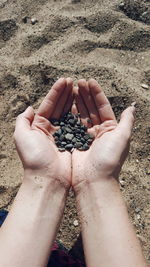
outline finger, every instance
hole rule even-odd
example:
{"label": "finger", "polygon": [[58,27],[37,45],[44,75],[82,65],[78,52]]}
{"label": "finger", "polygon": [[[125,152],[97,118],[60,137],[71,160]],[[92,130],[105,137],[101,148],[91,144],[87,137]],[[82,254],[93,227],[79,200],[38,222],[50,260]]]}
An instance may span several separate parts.
{"label": "finger", "polygon": [[132,107],[128,107],[126,110],[125,109],[121,115],[121,118],[119,123],[117,127],[117,131],[118,129],[123,137],[124,136],[127,140],[128,139],[131,137],[132,130],[134,123],[134,116],[135,108],[134,106],[130,106]]}
{"label": "finger", "polygon": [[63,116],[70,111],[72,106],[73,100],[73,94],[71,93],[68,98],[63,110],[62,116]]}
{"label": "finger", "polygon": [[51,133],[55,131],[56,131],[56,129],[45,117],[41,116],[40,116],[36,114],[34,118],[34,121],[33,121],[31,129],[34,129],[32,130],[36,129],[40,130],[47,135],[49,135],[49,133]]}
{"label": "finger", "polygon": [[[78,111],[79,111],[82,123],[86,126],[89,127],[91,127],[91,123],[90,122],[89,124],[90,118],[90,117],[87,109],[80,93],[78,88],[74,88],[75,97],[75,101]],[[88,125],[90,124],[90,126]]]}
{"label": "finger", "polygon": [[106,120],[116,120],[114,113],[108,100],[103,91],[99,85],[96,80],[92,79],[90,79],[88,83],[90,91],[93,97],[99,114],[102,123],[103,122]]}
{"label": "finger", "polygon": [[66,104],[67,104],[66,110],[66,112],[69,106],[70,108],[70,104],[69,102],[67,103],[68,98],[71,97],[73,85],[73,82],[71,78],[67,78],[66,80],[67,82],[66,86],[63,91],[59,98],[55,107],[54,111],[51,116],[54,119],[59,119],[63,114],[64,109]]}
{"label": "finger", "polygon": [[75,115],[79,113],[79,112],[75,103],[72,105],[71,112],[71,113]]}
{"label": "finger", "polygon": [[26,112],[24,112],[17,117],[15,130],[15,134],[21,131],[29,130],[31,127],[32,122],[34,118],[34,111],[32,107],[28,107],[25,111]]}
{"label": "finger", "polygon": [[88,109],[88,112],[93,125],[100,124],[100,117],[96,106],[93,98],[91,94],[89,89],[88,84],[86,81],[87,80],[81,79],[83,80],[79,80],[78,84],[79,88],[79,91],[82,96],[82,97],[87,109]]}
{"label": "finger", "polygon": [[66,88],[67,82],[65,78],[60,78],[52,87],[51,89],[44,99],[39,108],[37,112],[37,114],[46,118],[49,119],[54,111],[58,101],[65,88]]}

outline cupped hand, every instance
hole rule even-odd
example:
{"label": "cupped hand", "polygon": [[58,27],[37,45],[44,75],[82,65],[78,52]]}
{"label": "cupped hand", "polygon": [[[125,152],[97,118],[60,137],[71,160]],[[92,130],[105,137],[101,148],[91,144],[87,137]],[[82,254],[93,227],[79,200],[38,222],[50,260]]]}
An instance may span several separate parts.
{"label": "cupped hand", "polygon": [[88,132],[94,136],[94,140],[89,150],[83,151],[74,150],[72,157],[73,170],[72,177],[72,185],[76,191],[83,185],[87,183],[91,183],[104,180],[111,178],[118,178],[119,173],[128,153],[131,134],[132,129],[134,120],[134,106],[129,107],[122,113],[121,118],[118,124],[114,114],[114,113],[108,100],[98,83],[93,79],[88,82],[81,80],[78,83],[78,88],[74,88],[75,98],[75,103],[72,108],[73,113],[79,112],[81,116],[81,119],[84,125],[88,126]]}
{"label": "cupped hand", "polygon": [[16,127],[14,135],[15,142],[17,150],[22,162],[25,171],[35,175],[46,177],[49,179],[56,179],[62,184],[69,187],[71,183],[71,154],[68,152],[59,152],[54,142],[53,136],[52,134],[59,128],[53,126],[50,122],[51,119],[57,119],[69,110],[72,104],[72,91],[73,83],[70,78],[65,79],[61,77],[53,86],[43,101],[35,114],[32,107],[27,108],[25,112],[18,116],[16,123]]}

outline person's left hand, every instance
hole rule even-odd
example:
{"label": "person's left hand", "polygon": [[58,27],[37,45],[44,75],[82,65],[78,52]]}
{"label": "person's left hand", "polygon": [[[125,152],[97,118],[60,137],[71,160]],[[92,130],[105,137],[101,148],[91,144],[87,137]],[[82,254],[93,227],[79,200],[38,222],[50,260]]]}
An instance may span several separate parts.
{"label": "person's left hand", "polygon": [[90,147],[88,151],[78,151],[76,148],[73,152],[72,157],[72,162],[73,166],[72,171],[72,186],[76,192],[80,188],[84,188],[86,184],[101,182],[111,180],[109,179],[114,179],[118,180],[119,174],[122,166],[128,154],[130,141],[134,120],[134,113],[135,109],[133,105],[129,107],[121,114],[121,118],[118,124],[110,104],[102,89],[97,82],[93,78],[87,82],[84,80],[80,80],[78,83],[79,88],[74,88],[75,97],[76,101],[76,105],[74,104],[72,108],[72,113],[80,113],[82,123],[88,128],[88,133],[93,134],[94,140]]}
{"label": "person's left hand", "polygon": [[49,120],[52,119],[59,119],[62,114],[67,112],[70,108],[72,104],[72,91],[73,83],[70,78],[60,78],[53,86],[41,104],[35,115],[33,108],[29,107],[25,112],[18,116],[16,123],[16,127],[14,135],[15,142],[17,150],[22,162],[25,172],[27,172],[34,176],[35,175],[42,177],[46,177],[50,179],[56,180],[62,184],[68,187],[71,185],[71,155],[68,151],[63,152],[59,152],[54,142],[52,134],[59,128],[52,125]]}

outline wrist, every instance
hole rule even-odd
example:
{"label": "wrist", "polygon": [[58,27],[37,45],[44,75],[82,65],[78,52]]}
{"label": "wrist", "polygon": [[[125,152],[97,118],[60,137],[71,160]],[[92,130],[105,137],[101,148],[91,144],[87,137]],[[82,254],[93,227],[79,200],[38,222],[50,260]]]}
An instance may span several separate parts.
{"label": "wrist", "polygon": [[38,190],[47,192],[51,191],[58,192],[64,192],[68,193],[69,189],[69,185],[62,182],[58,179],[55,177],[50,177],[52,176],[46,173],[46,172],[44,173],[40,171],[30,170],[24,170],[24,175],[23,184],[24,184],[34,190]]}
{"label": "wrist", "polygon": [[78,191],[75,191],[75,193],[77,204],[77,209],[79,213],[79,214],[86,213],[90,216],[93,214],[92,216],[96,216],[98,210],[103,214],[104,210],[110,212],[110,209],[116,208],[118,205],[122,205],[123,202],[119,184],[115,179],[112,179],[98,182],[88,183],[82,185]]}
{"label": "wrist", "polygon": [[40,188],[44,188],[48,187],[54,188],[58,190],[62,190],[68,192],[69,188],[69,187],[68,183],[65,183],[63,182],[59,179],[53,175],[51,175],[48,171],[38,170],[24,169],[24,176],[23,183],[28,183],[30,187],[31,185]]}
{"label": "wrist", "polygon": [[80,195],[80,194],[84,193],[85,190],[90,191],[104,189],[102,190],[108,191],[114,188],[114,187],[118,187],[119,189],[119,183],[117,178],[108,176],[106,177],[101,178],[94,180],[95,179],[88,181],[90,180],[86,179],[83,181],[79,183],[74,185],[73,188],[76,196]]}

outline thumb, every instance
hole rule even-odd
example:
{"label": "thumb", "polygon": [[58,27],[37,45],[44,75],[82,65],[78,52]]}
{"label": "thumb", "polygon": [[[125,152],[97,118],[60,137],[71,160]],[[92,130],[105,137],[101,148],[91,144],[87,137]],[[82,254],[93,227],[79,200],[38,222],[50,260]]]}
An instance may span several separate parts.
{"label": "thumb", "polygon": [[24,112],[17,117],[16,124],[15,132],[19,130],[25,130],[30,129],[32,122],[34,118],[34,111],[32,107],[30,105]]}
{"label": "thumb", "polygon": [[134,119],[135,107],[133,106],[128,107],[126,110],[125,110],[122,112],[120,121],[117,127],[117,128],[121,133],[122,134],[128,139],[131,137],[132,130],[134,123]]}

